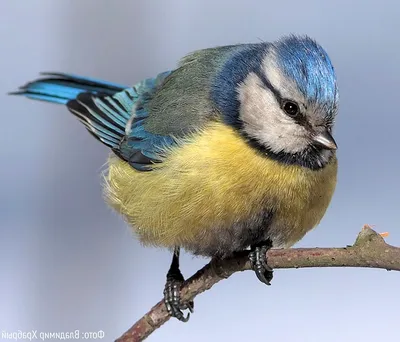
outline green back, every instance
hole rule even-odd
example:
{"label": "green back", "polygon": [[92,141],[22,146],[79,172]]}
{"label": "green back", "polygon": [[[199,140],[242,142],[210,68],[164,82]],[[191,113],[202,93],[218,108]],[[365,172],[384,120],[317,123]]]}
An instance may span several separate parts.
{"label": "green back", "polygon": [[145,121],[144,126],[146,131],[153,134],[164,135],[173,135],[177,137],[181,137],[190,132],[198,130],[214,117],[219,116],[210,98],[210,92],[213,80],[220,68],[226,60],[229,55],[239,47],[238,45],[233,45],[200,50],[196,51],[181,59],[177,69],[172,72],[147,104],[148,116]]}

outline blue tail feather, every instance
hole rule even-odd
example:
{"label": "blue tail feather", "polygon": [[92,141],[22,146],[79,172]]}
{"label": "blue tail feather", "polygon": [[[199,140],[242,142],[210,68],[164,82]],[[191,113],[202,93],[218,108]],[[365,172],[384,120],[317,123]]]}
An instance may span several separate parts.
{"label": "blue tail feather", "polygon": [[55,72],[42,72],[41,75],[54,77],[65,80],[71,81],[75,83],[77,83],[88,86],[91,85],[95,87],[105,88],[106,87],[111,90],[114,89],[114,93],[126,88],[126,86],[119,84],[107,81],[97,79],[88,77],[84,77],[79,75],[63,73]]}
{"label": "blue tail feather", "polygon": [[112,95],[126,88],[125,86],[91,78],[86,78],[70,74],[43,72],[42,75],[47,77],[30,82],[19,88],[19,90],[9,94],[16,95],[23,95],[32,99],[62,104],[66,104],[71,100],[75,99],[80,93],[86,92],[90,92],[94,94],[101,94]]}
{"label": "blue tail feather", "polygon": [[95,137],[107,145],[113,148],[118,145],[124,135],[124,130],[126,123],[129,119],[133,102],[129,97],[124,104],[131,107],[124,106],[120,106],[114,101],[109,100],[110,106],[105,105],[104,98],[112,99],[112,96],[120,92],[124,93],[125,86],[105,81],[70,74],[45,72],[40,74],[44,77],[28,83],[15,92],[9,93],[13,95],[22,95],[31,99],[38,100],[66,105],[71,112],[76,116]]}

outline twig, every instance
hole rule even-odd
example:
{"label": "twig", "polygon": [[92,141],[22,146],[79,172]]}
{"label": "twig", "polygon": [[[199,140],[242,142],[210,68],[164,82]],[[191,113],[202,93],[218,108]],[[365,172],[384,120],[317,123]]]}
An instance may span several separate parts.
{"label": "twig", "polygon": [[[268,264],[274,268],[343,267],[366,267],[400,271],[400,248],[387,244],[382,237],[368,226],[365,226],[359,234],[353,246],[342,248],[305,248],[269,250],[268,255]],[[181,297],[184,301],[192,299],[199,294],[209,289],[215,284],[236,272],[249,270],[248,251],[239,253],[232,258],[219,261],[212,261],[187,280],[181,290]],[[115,342],[135,342],[142,341],[163,324],[169,320],[169,316],[162,301],[160,301]]]}

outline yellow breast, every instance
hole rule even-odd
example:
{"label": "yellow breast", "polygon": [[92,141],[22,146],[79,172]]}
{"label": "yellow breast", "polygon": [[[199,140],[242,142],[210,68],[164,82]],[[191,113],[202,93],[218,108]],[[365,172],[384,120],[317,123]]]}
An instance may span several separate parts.
{"label": "yellow breast", "polygon": [[110,205],[123,215],[144,243],[172,247],[176,245],[185,246],[202,243],[214,238],[220,229],[228,230],[236,222],[249,219],[266,208],[274,211],[274,223],[271,228],[277,245],[290,246],[301,238],[320,221],[326,210],[333,194],[336,182],[337,162],[335,157],[324,169],[314,171],[298,166],[283,164],[267,158],[248,146],[235,130],[221,123],[213,123],[203,132],[188,139],[181,146],[171,149],[163,163],[155,165],[155,170],[148,172],[138,172],[116,157],[110,157],[108,174],[106,178],[105,191],[106,197]]}

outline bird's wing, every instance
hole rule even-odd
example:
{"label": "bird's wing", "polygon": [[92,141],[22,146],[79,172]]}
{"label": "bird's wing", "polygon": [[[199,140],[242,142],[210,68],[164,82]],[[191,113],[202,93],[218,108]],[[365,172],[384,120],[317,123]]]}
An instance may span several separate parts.
{"label": "bird's wing", "polygon": [[155,134],[150,133],[145,130],[143,124],[148,116],[148,111],[145,107],[148,101],[171,73],[170,71],[159,74],[154,78],[149,78],[142,81],[130,88],[127,88],[113,95],[89,92],[82,92],[75,99],[71,100],[66,104],[68,108],[85,126],[92,135],[109,147],[122,159],[127,161],[131,166],[139,170],[149,170],[152,163],[160,161],[158,154],[162,148],[173,145],[175,142],[172,136]]}
{"label": "bird's wing", "polygon": [[91,93],[81,93],[73,100],[67,103],[68,109],[83,122],[90,132],[107,145],[121,158],[125,160],[134,168],[141,171],[150,170],[153,163],[162,162],[162,152],[167,148],[172,146],[192,132],[196,132],[207,124],[215,114],[215,107],[210,98],[210,90],[212,81],[218,69],[234,46],[200,50],[182,59],[177,69],[160,74],[154,78],[147,79],[135,85],[111,96]]}
{"label": "bird's wing", "polygon": [[231,53],[238,49],[237,45],[218,47],[198,50],[181,59],[177,69],[173,71],[160,88],[155,93],[145,106],[148,111],[148,116],[144,123],[144,129],[148,132],[155,134],[166,135],[173,135],[176,137],[183,137],[189,133],[199,130],[212,119],[216,115],[216,109],[215,104],[212,100],[210,94],[213,84],[213,82],[221,67]]}

